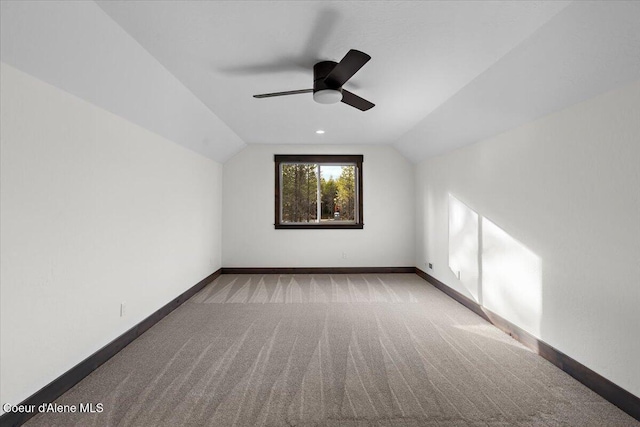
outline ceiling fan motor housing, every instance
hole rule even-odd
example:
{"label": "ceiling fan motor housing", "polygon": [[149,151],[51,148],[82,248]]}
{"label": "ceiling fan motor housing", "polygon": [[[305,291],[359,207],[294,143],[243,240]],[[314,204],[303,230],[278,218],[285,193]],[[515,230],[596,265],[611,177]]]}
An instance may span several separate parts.
{"label": "ceiling fan motor housing", "polygon": [[337,85],[332,85],[325,80],[331,71],[336,67],[337,63],[333,61],[322,61],[314,64],[314,73],[313,96],[315,101],[324,104],[331,104],[339,102],[342,100],[342,87]]}

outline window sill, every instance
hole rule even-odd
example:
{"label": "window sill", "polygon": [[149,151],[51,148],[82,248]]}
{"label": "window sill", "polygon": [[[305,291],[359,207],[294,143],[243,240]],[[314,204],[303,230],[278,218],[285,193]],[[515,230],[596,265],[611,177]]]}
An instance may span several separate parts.
{"label": "window sill", "polygon": [[319,230],[324,229],[363,229],[363,224],[338,224],[317,223],[313,224],[274,224],[275,229],[315,229]]}

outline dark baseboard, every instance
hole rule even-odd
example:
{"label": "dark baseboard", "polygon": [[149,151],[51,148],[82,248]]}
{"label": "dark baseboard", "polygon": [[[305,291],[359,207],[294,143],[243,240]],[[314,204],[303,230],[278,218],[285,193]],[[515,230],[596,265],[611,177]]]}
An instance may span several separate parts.
{"label": "dark baseboard", "polygon": [[222,268],[222,274],[377,274],[400,273],[415,273],[415,267],[327,267],[279,268],[232,268]]}
{"label": "dark baseboard", "polygon": [[640,421],[640,398],[629,392],[546,343],[542,341],[505,319],[458,292],[432,276],[416,267],[415,273],[438,289],[514,338],[604,398],[624,411],[631,416]]}
{"label": "dark baseboard", "polygon": [[[223,269],[219,269],[205,278],[156,311],[136,325],[69,370],[34,394],[23,401],[19,405],[33,405],[37,408],[40,404],[53,402],[59,397],[125,347],[159,321],[170,313],[220,275]],[[32,413],[5,413],[0,418],[0,426],[20,426],[36,414]]]}

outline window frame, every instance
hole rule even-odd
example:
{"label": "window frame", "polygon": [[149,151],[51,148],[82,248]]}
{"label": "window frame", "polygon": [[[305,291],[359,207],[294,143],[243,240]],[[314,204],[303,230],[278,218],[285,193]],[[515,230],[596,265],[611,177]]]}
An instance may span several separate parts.
{"label": "window frame", "polygon": [[[274,191],[275,201],[275,221],[274,225],[275,229],[363,229],[364,224],[363,219],[363,184],[362,173],[363,155],[292,155],[274,154],[275,170],[275,187]],[[356,215],[357,219],[355,223],[336,223],[332,221],[327,222],[305,223],[281,223],[281,165],[288,163],[315,164],[354,164],[356,168],[356,207],[357,211]]]}

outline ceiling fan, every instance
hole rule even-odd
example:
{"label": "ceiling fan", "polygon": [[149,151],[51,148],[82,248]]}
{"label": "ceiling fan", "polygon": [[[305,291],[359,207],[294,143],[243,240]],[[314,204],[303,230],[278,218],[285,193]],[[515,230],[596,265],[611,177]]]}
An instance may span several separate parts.
{"label": "ceiling fan", "polygon": [[306,93],[313,93],[313,97],[316,102],[324,104],[330,104],[341,102],[356,108],[362,111],[366,111],[374,107],[374,104],[344,89],[343,85],[361,68],[372,58],[368,55],[358,50],[351,49],[339,63],[332,61],[322,61],[315,64],[313,68],[314,74],[314,81],[312,89],[305,89],[281,92],[254,95],[254,98],[265,98]]}

